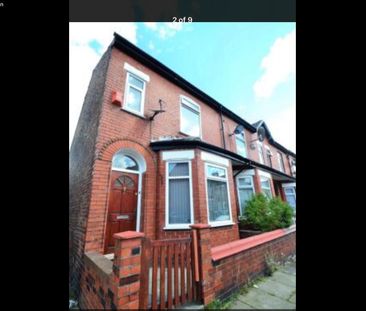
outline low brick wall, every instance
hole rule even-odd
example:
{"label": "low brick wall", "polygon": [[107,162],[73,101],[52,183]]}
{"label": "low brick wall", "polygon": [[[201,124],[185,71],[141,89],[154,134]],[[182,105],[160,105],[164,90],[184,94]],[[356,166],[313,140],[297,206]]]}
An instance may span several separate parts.
{"label": "low brick wall", "polygon": [[112,268],[113,264],[112,261],[100,254],[95,252],[91,252],[84,255],[84,264],[81,276],[81,287],[79,300],[79,304],[82,309],[115,309],[115,301],[114,303],[115,290],[112,283]]}
{"label": "low brick wall", "polygon": [[[266,263],[265,258],[266,254],[273,254],[276,260],[282,261],[290,255],[295,254],[296,250],[295,242],[296,238],[296,231],[275,239],[242,251],[234,255],[213,262],[212,268],[208,271],[212,281],[211,286],[213,289],[215,298],[225,298],[252,279],[266,272]],[[216,249],[212,249],[213,253]]]}
{"label": "low brick wall", "polygon": [[202,302],[206,305],[218,298],[221,299],[225,298],[252,279],[266,272],[266,255],[273,255],[276,260],[281,261],[285,259],[289,256],[296,253],[296,226],[289,229],[281,229],[261,234],[248,238],[227,243],[216,247],[212,247],[212,238],[210,234],[210,226],[203,224],[192,225],[192,229],[197,231],[198,249],[198,264],[200,268],[200,285],[202,297]]}
{"label": "low brick wall", "polygon": [[145,234],[129,231],[124,232],[113,235],[116,240],[114,257],[113,262],[101,254],[96,252],[91,252],[84,254],[84,263],[81,275],[80,286],[79,305],[82,311],[90,309],[96,310],[105,309],[109,310],[132,309],[139,309],[139,303],[140,282],[141,266],[141,239]]}

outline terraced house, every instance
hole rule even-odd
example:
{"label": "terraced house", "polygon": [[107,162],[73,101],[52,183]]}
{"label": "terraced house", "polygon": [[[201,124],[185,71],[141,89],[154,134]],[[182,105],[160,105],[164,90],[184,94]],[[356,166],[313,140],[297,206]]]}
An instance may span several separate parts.
{"label": "terraced house", "polygon": [[[296,155],[275,141],[264,121],[249,123],[203,92],[158,61],[115,33],[113,41],[94,69],[70,151],[70,283],[79,296],[81,308],[135,308],[145,306],[155,307],[159,302],[177,306],[195,297],[206,303],[228,290],[223,276],[220,284],[207,282],[199,289],[193,287],[212,276],[212,270],[205,270],[204,254],[210,257],[208,265],[225,250],[225,244],[239,242],[238,216],[244,212],[246,202],[253,193],[262,192],[269,197],[278,196],[296,208]],[[160,277],[160,285],[144,288],[143,280],[149,280],[148,260],[144,263],[143,242],[148,239],[153,245],[162,240],[190,243],[192,228],[197,230],[198,250],[195,259],[189,245],[182,246],[181,255],[167,244],[162,252],[172,260],[156,260],[167,267],[149,272]],[[209,235],[209,250],[201,242]],[[141,294],[152,297],[142,303]],[[168,268],[167,275],[158,273]],[[173,270],[177,261],[180,269]],[[151,260],[155,260],[155,253],[151,253]],[[280,235],[285,241],[289,236]],[[292,247],[284,246],[291,253]],[[165,288],[162,279],[167,281]]]}

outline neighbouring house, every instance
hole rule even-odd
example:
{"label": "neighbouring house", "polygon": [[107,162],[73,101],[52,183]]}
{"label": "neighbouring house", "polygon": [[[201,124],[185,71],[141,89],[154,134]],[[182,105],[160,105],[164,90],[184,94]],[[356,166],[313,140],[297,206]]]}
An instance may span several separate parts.
{"label": "neighbouring house", "polygon": [[[251,194],[261,192],[270,197],[278,196],[296,208],[296,155],[274,140],[265,122],[249,123],[200,90],[158,61],[117,34],[113,34],[115,38],[100,60],[93,72],[70,151],[70,198],[69,213],[70,285],[79,297],[82,308],[119,308],[123,305],[132,308],[140,307],[138,296],[132,290],[132,285],[139,289],[142,285],[139,276],[144,268],[140,261],[141,249],[142,237],[152,241],[172,239],[186,243],[192,232],[191,225],[197,224],[201,260],[206,253],[216,260],[224,252],[227,243],[236,243],[239,252],[246,249],[239,239],[238,218],[245,208],[245,204]],[[265,243],[274,238],[280,238],[286,243],[291,234],[284,235],[283,231],[262,237],[261,243]],[[213,291],[202,287],[199,291],[204,303],[211,301],[218,284]],[[191,253],[187,245],[185,259],[188,269],[198,269],[187,259]],[[202,268],[196,281],[211,277]],[[210,248],[205,251],[202,242],[209,233]],[[283,244],[286,252],[293,253],[293,244]],[[167,290],[169,295],[169,289],[160,288],[160,294]],[[179,281],[175,275],[170,282]],[[144,290],[150,294],[151,287]],[[171,255],[167,246],[167,256]]]}

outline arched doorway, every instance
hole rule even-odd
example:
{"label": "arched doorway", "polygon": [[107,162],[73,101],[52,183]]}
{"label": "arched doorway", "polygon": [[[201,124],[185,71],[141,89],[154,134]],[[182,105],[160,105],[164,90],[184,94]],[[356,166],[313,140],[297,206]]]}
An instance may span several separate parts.
{"label": "arched doorway", "polygon": [[113,234],[125,231],[140,231],[141,200],[142,184],[142,175],[146,170],[146,163],[143,157],[132,149],[120,149],[113,157],[110,177],[109,192],[108,207],[106,227],[104,252],[108,254],[114,252],[114,243]]}

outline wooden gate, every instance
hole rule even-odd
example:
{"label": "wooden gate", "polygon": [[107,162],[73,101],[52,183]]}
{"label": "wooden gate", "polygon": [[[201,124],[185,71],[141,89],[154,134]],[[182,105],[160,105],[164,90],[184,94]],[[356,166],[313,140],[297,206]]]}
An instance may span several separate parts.
{"label": "wooden gate", "polygon": [[144,238],[142,246],[142,255],[140,289],[140,309],[169,309],[176,308],[185,304],[199,300],[198,288],[197,284],[198,278],[198,268],[195,260],[197,253],[196,242],[194,246],[191,237],[183,238],[160,240],[151,240]]}

